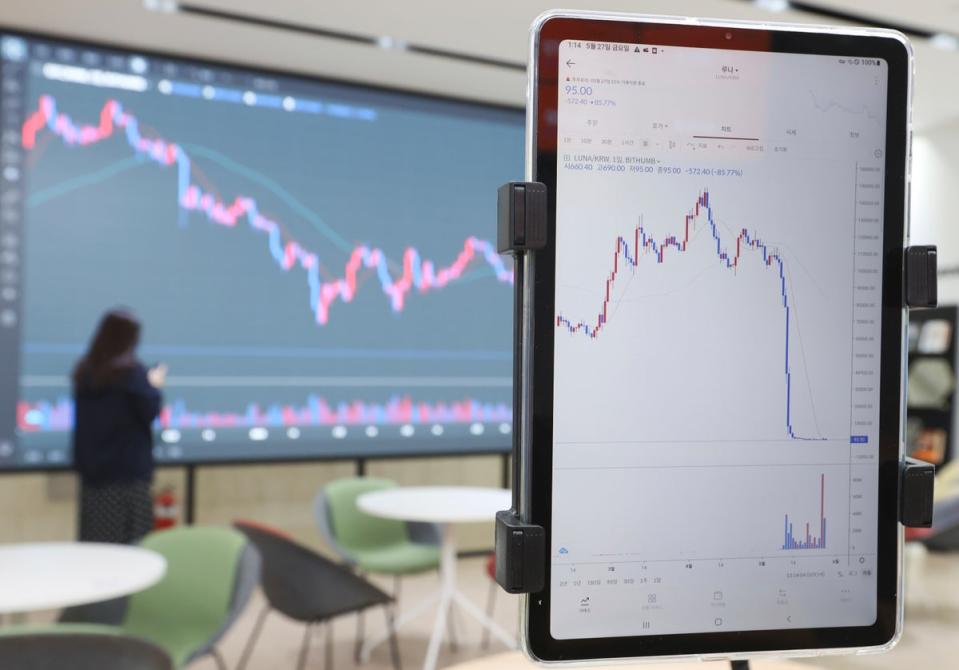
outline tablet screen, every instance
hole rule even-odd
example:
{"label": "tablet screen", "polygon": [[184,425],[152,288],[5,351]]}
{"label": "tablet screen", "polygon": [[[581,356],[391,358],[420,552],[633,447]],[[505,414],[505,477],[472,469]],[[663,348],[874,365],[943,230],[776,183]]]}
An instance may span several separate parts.
{"label": "tablet screen", "polygon": [[553,455],[550,632],[557,639],[870,625],[877,619],[878,447],[883,208],[888,66],[883,59],[568,40],[560,45],[557,127]]}

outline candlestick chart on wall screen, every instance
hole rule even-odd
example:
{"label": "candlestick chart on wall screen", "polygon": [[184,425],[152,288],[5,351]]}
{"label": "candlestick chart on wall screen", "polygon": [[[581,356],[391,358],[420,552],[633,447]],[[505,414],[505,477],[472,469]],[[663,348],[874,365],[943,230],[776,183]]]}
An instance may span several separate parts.
{"label": "candlestick chart on wall screen", "polygon": [[16,112],[4,116],[4,220],[17,219],[16,273],[4,267],[12,345],[2,351],[18,370],[15,384],[0,394],[13,427],[4,434],[0,460],[11,467],[66,464],[73,413],[68,376],[103,310],[120,305],[132,308],[145,324],[141,356],[146,365],[164,361],[170,369],[163,410],[155,425],[160,458],[192,461],[266,459],[505,449],[509,442],[511,265],[496,254],[493,192],[498,184],[522,173],[522,118],[518,112],[354,87],[4,36],[4,102]]}

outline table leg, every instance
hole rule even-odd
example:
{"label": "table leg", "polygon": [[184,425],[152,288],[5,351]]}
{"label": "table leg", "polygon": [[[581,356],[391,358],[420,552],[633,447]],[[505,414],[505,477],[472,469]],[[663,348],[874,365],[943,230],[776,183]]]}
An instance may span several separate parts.
{"label": "table leg", "polygon": [[[453,524],[441,524],[440,588],[438,592],[398,618],[393,629],[397,630],[409,621],[418,617],[426,607],[437,601],[437,611],[423,664],[423,670],[436,670],[439,651],[446,634],[447,622],[451,614],[450,610],[454,602],[508,647],[514,649],[517,645],[516,639],[490,618],[477,606],[456,588],[457,566],[457,555]],[[364,662],[368,661],[371,650],[389,638],[390,630],[386,633],[368,641],[363,648],[361,657]]]}
{"label": "table leg", "polygon": [[[436,602],[439,596],[438,592],[430,595],[410,609],[404,612],[399,616],[395,618],[392,628],[393,631],[398,631],[410,622],[418,618]],[[389,639],[392,630],[388,629],[385,632],[374,637],[370,637],[364,644],[361,651],[361,661],[365,663],[369,661],[370,654],[373,649]]]}
{"label": "table leg", "polygon": [[492,619],[468,598],[457,590],[454,594],[454,601],[458,604],[482,626],[488,630],[507,647],[512,649],[517,647],[517,639]]}
{"label": "table leg", "polygon": [[437,663],[439,650],[445,634],[447,617],[450,616],[450,608],[456,593],[456,575],[457,567],[455,538],[452,524],[442,524],[441,530],[440,587],[440,599],[437,615],[429,642],[423,666],[423,670],[435,670]]}

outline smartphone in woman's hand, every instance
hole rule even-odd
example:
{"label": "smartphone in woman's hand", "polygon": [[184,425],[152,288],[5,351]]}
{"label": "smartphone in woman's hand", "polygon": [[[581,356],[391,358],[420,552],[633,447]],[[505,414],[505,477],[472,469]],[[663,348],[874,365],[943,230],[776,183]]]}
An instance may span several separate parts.
{"label": "smartphone in woman's hand", "polygon": [[147,377],[150,384],[156,388],[160,389],[165,385],[168,367],[165,363],[159,363],[147,370]]}

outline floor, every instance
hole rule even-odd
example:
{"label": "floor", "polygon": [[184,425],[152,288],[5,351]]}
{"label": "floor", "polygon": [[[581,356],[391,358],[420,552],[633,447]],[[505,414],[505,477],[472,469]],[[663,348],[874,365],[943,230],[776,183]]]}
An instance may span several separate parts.
{"label": "floor", "polygon": [[[281,668],[295,668],[304,633],[304,626],[277,614],[271,614],[266,621],[260,641],[255,648],[248,665],[248,670],[277,670]],[[369,663],[358,665],[352,659],[357,620],[355,616],[346,616],[334,622],[334,668],[338,670],[360,667],[364,670],[387,670],[392,668],[387,644],[380,645],[373,651]],[[455,629],[459,643],[454,651],[445,643],[441,649],[438,667],[442,668],[487,654],[507,650],[493,638],[487,651],[480,648],[480,626],[461,612],[456,615]],[[435,610],[431,610],[400,631],[398,638],[404,670],[413,670],[421,667],[432,627]],[[466,558],[459,561],[458,586],[464,594],[485,610],[490,582],[485,570],[486,558]],[[221,645],[222,653],[229,667],[234,669],[264,601],[258,594]],[[438,578],[435,573],[403,578],[399,609],[412,606],[438,588]],[[495,600],[495,619],[509,631],[518,630],[519,612],[519,599],[499,590]],[[311,650],[307,666],[311,670],[324,669],[325,630],[318,627],[311,636]],[[373,637],[386,629],[383,614],[374,610],[366,618],[366,632]],[[216,666],[212,660],[201,660],[190,666],[190,670],[215,670]],[[373,581],[387,591],[392,591],[392,579],[381,580],[374,577]]]}
{"label": "floor", "polygon": [[[808,661],[811,665],[837,670],[954,670],[959,667],[959,558],[959,553],[911,556],[906,572],[908,578],[906,620],[903,638],[894,650],[885,654],[835,657]],[[275,614],[270,616],[248,666],[250,670],[295,668],[304,630],[302,625]],[[441,651],[439,667],[444,667],[505,649],[494,640],[488,650],[479,648],[480,628],[461,613],[457,621],[458,648],[454,651],[446,644]],[[402,631],[399,638],[405,670],[416,670],[423,660],[433,617],[428,613]],[[234,668],[263,602],[258,595],[220,646],[229,668]],[[485,606],[489,583],[482,558],[461,559],[459,567],[459,585],[462,591],[476,603]],[[334,622],[334,669],[339,670],[357,667],[352,656],[356,619],[350,616]],[[436,574],[404,579],[401,607],[414,604],[436,587]],[[509,630],[516,630],[518,623],[518,598],[499,591],[496,597],[495,619]],[[306,667],[312,670],[324,668],[324,631],[318,629],[311,637],[311,654]],[[383,645],[374,651],[364,670],[385,670],[391,667],[387,646]],[[383,616],[374,612],[368,618],[367,631],[373,634],[384,629]],[[209,659],[195,662],[189,670],[215,670],[215,664]]]}

